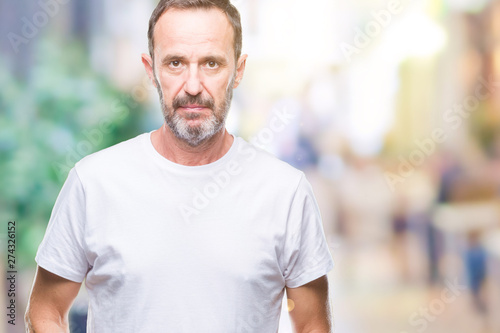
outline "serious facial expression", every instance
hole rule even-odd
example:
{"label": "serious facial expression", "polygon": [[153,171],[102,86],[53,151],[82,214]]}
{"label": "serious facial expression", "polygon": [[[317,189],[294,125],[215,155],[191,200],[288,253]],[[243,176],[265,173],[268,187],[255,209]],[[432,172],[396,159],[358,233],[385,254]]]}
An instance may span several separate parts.
{"label": "serious facial expression", "polygon": [[234,32],[225,14],[219,10],[215,9],[184,10],[170,9],[161,16],[155,28],[154,79],[157,86],[164,116],[166,123],[176,136],[191,146],[196,146],[209,139],[224,127],[231,100],[236,74],[236,60],[234,55],[233,36]]}

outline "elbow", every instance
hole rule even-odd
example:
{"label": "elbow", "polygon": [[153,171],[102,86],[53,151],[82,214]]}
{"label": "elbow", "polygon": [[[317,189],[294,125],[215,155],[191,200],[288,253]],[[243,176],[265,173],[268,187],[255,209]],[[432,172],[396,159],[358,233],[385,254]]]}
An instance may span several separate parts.
{"label": "elbow", "polygon": [[42,333],[46,332],[55,333],[65,333],[69,332],[69,326],[68,321],[63,318],[55,319],[57,318],[52,318],[49,314],[45,313],[39,313],[28,306],[28,307],[24,316],[25,330],[26,333]]}
{"label": "elbow", "polygon": [[326,328],[326,327],[324,328],[315,328],[308,330],[297,331],[297,333],[299,332],[302,333],[333,333],[333,330],[330,328]]}
{"label": "elbow", "polygon": [[33,328],[31,319],[30,310],[29,305],[24,316],[25,332],[28,333],[35,333],[34,329]]}
{"label": "elbow", "polygon": [[333,326],[330,320],[327,321],[313,324],[305,326],[301,328],[299,328],[295,327],[294,333],[333,333]]}

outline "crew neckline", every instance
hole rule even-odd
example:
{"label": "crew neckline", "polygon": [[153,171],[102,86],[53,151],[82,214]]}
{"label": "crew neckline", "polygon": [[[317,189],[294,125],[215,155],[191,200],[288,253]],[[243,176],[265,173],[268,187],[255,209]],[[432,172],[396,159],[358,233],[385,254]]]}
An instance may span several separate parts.
{"label": "crew neckline", "polygon": [[180,171],[191,172],[189,173],[198,172],[206,172],[226,163],[232,156],[237,149],[239,142],[238,137],[232,134],[231,135],[234,139],[232,144],[229,150],[222,157],[215,161],[208,164],[201,165],[197,166],[188,166],[176,163],[166,158],[159,153],[155,148],[153,144],[151,139],[151,135],[154,131],[142,134],[144,137],[142,141],[146,147],[147,153],[162,166]]}

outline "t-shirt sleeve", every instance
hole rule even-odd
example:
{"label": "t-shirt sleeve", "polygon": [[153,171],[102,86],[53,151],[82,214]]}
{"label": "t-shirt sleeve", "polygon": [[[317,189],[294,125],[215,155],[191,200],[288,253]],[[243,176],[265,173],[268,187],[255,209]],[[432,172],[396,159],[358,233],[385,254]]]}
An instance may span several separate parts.
{"label": "t-shirt sleeve", "polygon": [[292,288],[296,288],[314,280],[328,273],[333,267],[333,261],[324,234],[320,212],[310,184],[302,174],[292,202],[288,216],[287,227],[284,243],[283,251],[282,270],[284,277],[286,286]]}
{"label": "t-shirt sleeve", "polygon": [[57,275],[75,282],[83,282],[89,267],[84,248],[85,205],[85,193],[81,182],[74,167],[70,172],[66,181],[61,190],[55,204],[43,239],[38,249],[35,260],[39,266]]}

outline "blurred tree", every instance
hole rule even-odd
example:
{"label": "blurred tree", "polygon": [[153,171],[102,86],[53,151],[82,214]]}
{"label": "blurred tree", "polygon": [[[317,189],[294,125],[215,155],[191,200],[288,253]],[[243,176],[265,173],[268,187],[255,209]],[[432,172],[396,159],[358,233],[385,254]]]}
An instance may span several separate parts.
{"label": "blurred tree", "polygon": [[0,61],[0,158],[0,217],[2,221],[17,220],[17,255],[20,265],[34,265],[34,257],[48,222],[53,205],[67,174],[77,161],[89,154],[144,132],[140,125],[146,110],[130,96],[113,87],[111,83],[90,68],[87,54],[79,41],[73,41],[63,44],[53,39],[45,38],[36,43],[33,64],[25,64],[28,68],[28,79],[15,78],[5,64]]}

